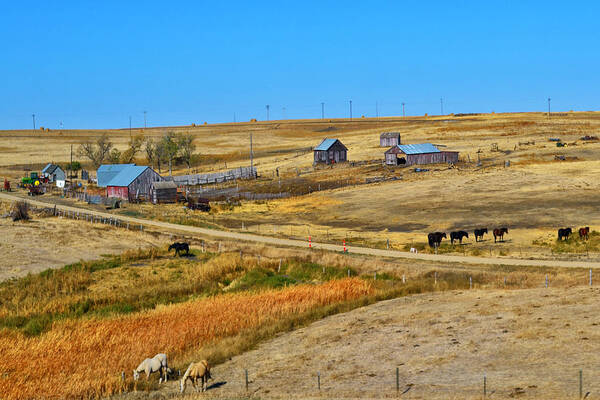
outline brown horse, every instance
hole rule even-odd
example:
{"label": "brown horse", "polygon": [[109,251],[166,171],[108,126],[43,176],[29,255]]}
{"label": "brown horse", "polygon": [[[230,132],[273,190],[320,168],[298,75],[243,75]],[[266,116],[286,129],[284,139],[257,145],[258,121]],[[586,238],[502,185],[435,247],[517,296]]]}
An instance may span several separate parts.
{"label": "brown horse", "polygon": [[199,391],[196,384],[199,379],[201,383],[201,388],[202,392],[206,391],[207,387],[208,380],[212,378],[210,371],[210,366],[206,360],[203,360],[197,363],[191,363],[185,373],[180,382],[180,392],[183,393],[186,388],[187,380],[190,379],[194,388],[197,392]]}
{"label": "brown horse", "polygon": [[572,229],[570,228],[560,228],[562,229],[558,229],[558,239],[559,241],[563,239],[568,240],[569,237],[572,233]]}
{"label": "brown horse", "polygon": [[579,235],[580,239],[584,240],[588,240],[589,239],[589,235],[590,229],[589,227],[579,228]]}
{"label": "brown horse", "polygon": [[497,242],[497,238],[499,238],[500,241],[504,241],[503,236],[508,233],[508,228],[504,227],[500,228],[496,228],[493,230],[494,240],[495,244]]}
{"label": "brown horse", "polygon": [[447,237],[446,233],[440,232],[434,232],[428,234],[428,242],[430,247],[435,248],[440,246],[442,239],[443,238],[447,238]]}

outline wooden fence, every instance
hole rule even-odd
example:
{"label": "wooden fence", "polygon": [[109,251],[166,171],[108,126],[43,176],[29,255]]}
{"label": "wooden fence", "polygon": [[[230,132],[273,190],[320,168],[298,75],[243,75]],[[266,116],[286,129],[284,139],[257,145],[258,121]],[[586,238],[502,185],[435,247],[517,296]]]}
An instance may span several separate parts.
{"label": "wooden fence", "polygon": [[199,174],[175,176],[172,177],[174,181],[177,185],[196,185],[220,183],[240,179],[246,179],[255,178],[257,175],[257,170],[253,167],[238,167],[240,168],[231,169],[226,171],[206,174]]}

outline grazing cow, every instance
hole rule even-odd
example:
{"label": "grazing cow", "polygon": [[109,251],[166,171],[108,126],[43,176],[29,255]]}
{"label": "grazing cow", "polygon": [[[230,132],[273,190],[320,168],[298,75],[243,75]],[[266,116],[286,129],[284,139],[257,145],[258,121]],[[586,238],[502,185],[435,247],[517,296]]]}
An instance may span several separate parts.
{"label": "grazing cow", "polygon": [[172,244],[171,244],[168,249],[169,252],[174,249],[175,251],[175,255],[177,256],[181,256],[181,254],[180,253],[185,251],[185,256],[189,255],[189,244],[187,243],[180,242],[176,242]]}
{"label": "grazing cow", "polygon": [[558,229],[558,239],[559,241],[563,239],[568,240],[569,237],[572,233],[572,229],[570,228],[560,228],[562,229]]}
{"label": "grazing cow", "polygon": [[493,230],[494,240],[495,244],[497,242],[497,238],[499,238],[500,241],[504,241],[503,236],[508,233],[508,228],[504,227],[500,228],[497,228]]}
{"label": "grazing cow", "polygon": [[475,238],[477,243],[479,240],[479,239],[483,240],[483,235],[488,233],[488,229],[486,228],[482,228],[478,229],[475,229],[474,232]]}
{"label": "grazing cow", "polygon": [[439,247],[443,238],[447,238],[447,237],[446,233],[439,232],[435,232],[433,233],[429,233],[428,236],[428,242],[430,247],[434,248]]}
{"label": "grazing cow", "polygon": [[462,244],[462,240],[464,237],[468,238],[468,233],[465,231],[457,231],[455,232],[451,232],[450,235],[451,240],[451,244],[454,244],[454,240],[458,240],[460,244]]}
{"label": "grazing cow", "polygon": [[584,240],[588,240],[589,239],[589,235],[590,229],[589,227],[579,228],[579,235],[580,239]]}
{"label": "grazing cow", "polygon": [[199,380],[201,381],[202,392],[206,391],[207,381],[212,378],[210,371],[210,366],[206,360],[203,360],[197,363],[192,363],[190,364],[180,382],[180,393],[184,392],[186,388],[187,380],[191,380],[193,386],[197,393],[199,391],[195,383]]}

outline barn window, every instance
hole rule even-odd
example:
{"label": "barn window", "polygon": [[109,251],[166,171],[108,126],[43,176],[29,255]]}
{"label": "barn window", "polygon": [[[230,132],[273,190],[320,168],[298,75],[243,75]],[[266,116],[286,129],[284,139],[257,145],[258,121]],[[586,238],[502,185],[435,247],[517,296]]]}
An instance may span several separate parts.
{"label": "barn window", "polygon": [[399,159],[398,157],[398,165],[405,165],[406,163],[406,159],[404,157],[400,157]]}

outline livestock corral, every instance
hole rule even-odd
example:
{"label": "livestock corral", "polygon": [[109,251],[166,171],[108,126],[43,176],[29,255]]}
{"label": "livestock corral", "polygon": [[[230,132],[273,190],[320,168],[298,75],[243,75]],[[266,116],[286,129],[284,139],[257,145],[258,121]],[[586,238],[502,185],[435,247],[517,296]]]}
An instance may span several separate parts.
{"label": "livestock corral", "polygon": [[[91,180],[36,195],[34,203],[64,208],[43,213],[32,209],[30,220],[12,220],[12,202],[0,203],[1,220],[0,347],[0,390],[1,399],[176,398],[185,387],[179,379],[198,376],[196,387],[207,391],[197,396],[188,385],[185,396],[213,398],[482,398],[545,398],[598,397],[600,382],[594,374],[598,352],[597,309],[600,251],[599,179],[600,165],[600,113],[567,112],[556,115],[530,113],[339,120],[274,121],[167,128],[194,137],[198,151],[191,165],[174,164],[173,179],[157,168],[145,202],[129,188],[118,208],[88,198],[107,194]],[[0,179],[15,182],[50,163],[63,166],[70,158],[65,149],[106,134],[118,149],[125,150],[130,130],[88,131],[1,131]],[[261,245],[174,229],[165,222],[238,234],[251,233],[283,240]],[[411,259],[352,253],[358,246],[431,256]],[[309,246],[316,243],[349,246],[350,252],[317,250]],[[133,129],[133,134],[160,138],[166,128]],[[152,220],[153,227],[132,229],[125,219]],[[535,267],[500,262],[507,258],[540,261]],[[286,247],[287,238],[305,241],[306,249]],[[544,266],[545,260],[573,263],[570,268]],[[11,199],[31,197],[12,184]],[[150,165],[141,152],[133,161],[139,166]],[[397,143],[381,142],[391,131]],[[80,160],[84,169],[95,171],[85,159]]]}

